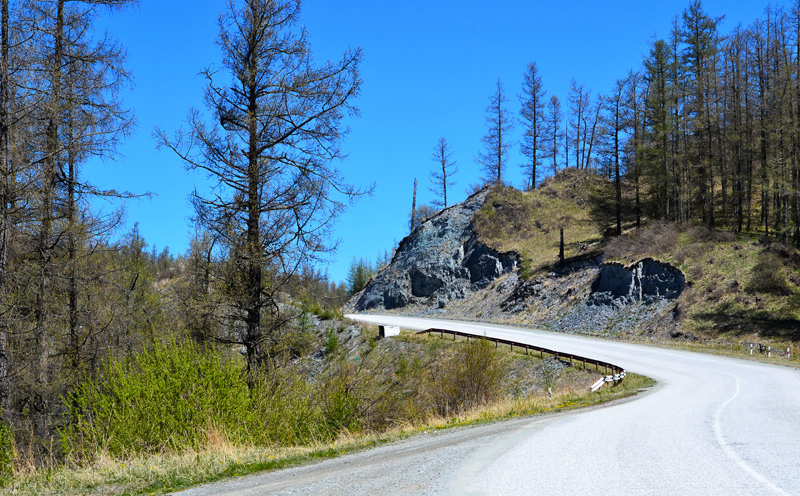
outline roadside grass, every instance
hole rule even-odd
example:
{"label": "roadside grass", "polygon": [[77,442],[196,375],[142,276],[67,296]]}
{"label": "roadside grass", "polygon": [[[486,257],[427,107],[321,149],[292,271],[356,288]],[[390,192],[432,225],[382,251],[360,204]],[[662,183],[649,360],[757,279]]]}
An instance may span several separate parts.
{"label": "roadside grass", "polygon": [[[564,411],[596,405],[633,395],[655,383],[649,378],[629,373],[623,382],[614,386],[607,385],[595,393],[588,392],[588,387],[600,374],[580,367],[566,367],[553,388],[552,398],[545,392],[514,399],[507,397],[448,415],[432,415],[421,421],[400,424],[383,431],[355,434],[345,431],[332,442],[314,442],[304,447],[264,447],[238,446],[230,443],[210,429],[206,435],[211,441],[205,449],[190,449],[180,453],[118,455],[98,454],[88,465],[69,464],[51,468],[19,471],[10,483],[0,489],[0,494],[29,495],[56,494],[62,495],[161,494],[219,480],[299,465],[319,459],[330,458],[422,434],[528,416]],[[538,358],[511,351],[501,346],[497,349],[503,365],[516,374],[523,367],[532,367],[542,362]],[[401,339],[410,343],[426,343],[434,351],[452,352],[467,345],[462,338],[455,342],[404,333]]]}
{"label": "roadside grass", "polygon": [[[800,361],[796,355],[800,350],[795,344],[783,347],[773,347],[771,357],[755,348],[751,356],[749,347],[741,343],[689,342],[679,342],[660,341],[656,342],[649,342],[648,344],[658,347],[726,357],[800,369]],[[786,358],[785,352],[788,347],[791,351],[790,358]],[[642,343],[642,341],[630,341],[634,343]]]}

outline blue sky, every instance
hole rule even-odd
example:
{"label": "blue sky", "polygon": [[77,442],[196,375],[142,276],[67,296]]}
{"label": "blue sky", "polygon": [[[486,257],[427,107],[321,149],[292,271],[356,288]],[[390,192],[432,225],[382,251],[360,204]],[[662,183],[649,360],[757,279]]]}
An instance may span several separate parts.
{"label": "blue sky", "polygon": [[[373,259],[407,235],[414,177],[419,180],[418,204],[431,201],[429,174],[435,165],[430,158],[438,138],[444,135],[450,144],[459,169],[451,196],[456,202],[465,199],[467,186],[478,182],[480,174],[475,161],[485,129],[484,113],[498,78],[502,81],[509,97],[509,110],[516,114],[523,73],[528,63],[536,61],[546,90],[565,102],[572,78],[596,94],[606,92],[632,68],[638,69],[653,37],[668,37],[672,19],[686,8],[688,0],[635,1],[627,0],[498,1],[418,0],[306,0],[301,18],[309,30],[316,60],[337,59],[349,45],[363,48],[361,117],[348,122],[351,130],[344,147],[349,157],[339,165],[351,183],[362,186],[375,183],[374,197],[363,199],[338,220],[335,232],[342,244],[327,270],[332,280],[343,281],[353,257]],[[223,0],[141,0],[139,6],[114,15],[102,25],[126,47],[135,85],[123,98],[135,111],[138,125],[134,134],[121,148],[122,159],[89,164],[85,172],[90,181],[104,187],[154,193],[151,198],[128,201],[126,232],[136,221],[146,241],[160,250],[167,245],[175,255],[185,252],[191,235],[189,193],[207,186],[201,174],[187,171],[179,159],[166,150],[158,151],[152,135],[155,125],[171,133],[181,125],[191,107],[202,109],[203,82],[197,74],[206,66],[219,64],[220,55],[215,43],[218,15],[228,2]],[[767,0],[727,1],[715,0],[702,3],[711,16],[726,16],[720,29],[724,34],[741,22],[744,26],[762,16]],[[521,158],[515,148],[506,175],[514,185],[522,186]],[[521,131],[518,125],[511,137],[517,141]]]}

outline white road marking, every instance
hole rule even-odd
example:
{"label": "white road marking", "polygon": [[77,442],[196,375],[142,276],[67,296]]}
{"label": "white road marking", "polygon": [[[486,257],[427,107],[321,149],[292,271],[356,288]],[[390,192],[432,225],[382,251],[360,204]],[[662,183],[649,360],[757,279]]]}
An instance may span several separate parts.
{"label": "white road marking", "polygon": [[789,496],[791,495],[764,477],[739,457],[739,456],[727,443],[722,432],[721,417],[723,410],[740,394],[740,382],[737,376],[730,374],[725,374],[734,378],[736,382],[736,386],[734,394],[727,400],[721,404],[715,414],[713,427],[716,438],[720,446],[729,458],[756,480],[765,485],[778,494]]}

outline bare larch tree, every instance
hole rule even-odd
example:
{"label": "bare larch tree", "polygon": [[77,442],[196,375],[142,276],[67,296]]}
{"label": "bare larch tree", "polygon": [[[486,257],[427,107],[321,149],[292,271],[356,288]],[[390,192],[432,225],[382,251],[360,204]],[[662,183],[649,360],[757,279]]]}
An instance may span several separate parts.
{"label": "bare larch tree", "polygon": [[447,194],[448,187],[452,187],[456,183],[452,180],[452,176],[457,172],[456,162],[452,160],[452,153],[445,138],[441,137],[438,141],[435,147],[431,158],[437,165],[434,171],[431,172],[431,178],[433,185],[429,190],[437,196],[432,202],[435,207],[442,208],[447,208],[448,205]]}
{"label": "bare larch tree", "polygon": [[537,181],[537,169],[542,159],[546,133],[545,116],[546,95],[535,61],[527,65],[522,90],[520,116],[524,127],[523,138],[520,146],[522,154],[529,160],[521,166],[528,178],[527,185],[528,189],[535,189]]}
{"label": "bare larch tree", "polygon": [[208,122],[199,111],[190,112],[187,129],[179,131],[173,140],[157,130],[161,144],[177,152],[190,169],[204,171],[217,185],[210,193],[194,192],[193,201],[198,222],[219,240],[229,260],[223,273],[231,310],[226,333],[217,339],[242,345],[247,353],[248,384],[253,387],[256,372],[278,351],[278,332],[289,321],[279,306],[280,290],[301,265],[330,251],[330,223],[353,197],[365,193],[346,183],[336,164],[343,156],[340,145],[348,129],[341,123],[346,116],[359,113],[353,103],[361,84],[358,70],[362,50],[348,49],[340,60],[315,66],[306,30],[299,26],[300,0],[230,0],[226,14],[221,16],[218,43],[222,52],[222,70],[208,68],[202,73],[207,81],[205,104],[214,121]]}
{"label": "bare larch tree", "polygon": [[486,109],[486,121],[488,129],[482,140],[484,148],[478,155],[476,159],[484,172],[484,181],[502,183],[502,173],[508,159],[509,150],[512,144],[509,134],[513,127],[513,122],[506,108],[507,101],[502,83],[498,79],[495,93],[491,97],[490,102]]}

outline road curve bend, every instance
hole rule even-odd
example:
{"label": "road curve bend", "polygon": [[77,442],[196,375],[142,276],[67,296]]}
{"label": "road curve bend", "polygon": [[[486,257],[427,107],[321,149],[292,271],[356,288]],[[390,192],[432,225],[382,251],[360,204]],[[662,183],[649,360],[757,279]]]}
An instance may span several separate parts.
{"label": "road curve bend", "polygon": [[400,326],[409,330],[441,327],[522,342],[614,363],[630,371],[650,376],[660,383],[651,393],[608,407],[519,420],[412,439],[333,460],[185,491],[185,495],[260,494],[411,494],[495,495],[504,494],[656,495],[669,494],[740,495],[800,495],[800,372],[794,369],[734,359],[506,326],[391,316],[350,315],[353,320]]}

